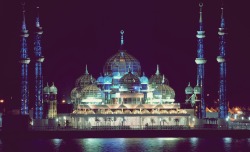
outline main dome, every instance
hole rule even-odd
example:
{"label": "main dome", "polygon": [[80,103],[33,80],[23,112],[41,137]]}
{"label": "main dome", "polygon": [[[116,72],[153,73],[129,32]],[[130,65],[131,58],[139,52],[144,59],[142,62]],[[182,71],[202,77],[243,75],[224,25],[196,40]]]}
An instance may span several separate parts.
{"label": "main dome", "polygon": [[128,53],[124,50],[119,50],[116,54],[109,58],[106,62],[103,69],[103,72],[109,75],[115,76],[119,76],[121,77],[126,74],[129,70],[130,69],[133,74],[137,76],[140,76],[141,72],[141,68],[140,63],[137,59]]}
{"label": "main dome", "polygon": [[134,57],[128,53],[126,51],[124,48],[124,41],[123,37],[124,31],[122,30],[120,31],[121,37],[121,45],[119,51],[114,55],[107,60],[103,68],[104,75],[105,74],[111,76],[115,79],[119,79],[129,72],[129,68],[131,70],[132,74],[139,77],[141,73],[141,69],[140,62]]}

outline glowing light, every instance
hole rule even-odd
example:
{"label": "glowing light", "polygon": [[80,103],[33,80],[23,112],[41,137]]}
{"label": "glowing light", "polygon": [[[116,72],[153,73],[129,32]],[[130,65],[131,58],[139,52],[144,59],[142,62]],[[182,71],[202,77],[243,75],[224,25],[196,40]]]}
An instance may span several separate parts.
{"label": "glowing light", "polygon": [[242,117],[242,120],[244,120],[244,117]]}
{"label": "glowing light", "polygon": [[191,119],[194,121],[195,121],[195,118]]}
{"label": "glowing light", "polygon": [[5,101],[2,99],[1,98],[0,103],[3,103]]}
{"label": "glowing light", "polygon": [[62,99],[62,103],[65,103],[67,101],[63,100]]}
{"label": "glowing light", "polygon": [[235,114],[234,117],[234,119],[237,119],[237,114]]}

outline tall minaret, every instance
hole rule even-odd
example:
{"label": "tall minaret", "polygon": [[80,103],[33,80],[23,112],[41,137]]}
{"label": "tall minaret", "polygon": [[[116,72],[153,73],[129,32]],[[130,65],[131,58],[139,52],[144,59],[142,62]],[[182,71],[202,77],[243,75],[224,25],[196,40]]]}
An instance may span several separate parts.
{"label": "tall minaret", "polygon": [[43,117],[43,83],[42,66],[42,62],[44,61],[44,57],[42,55],[41,38],[42,33],[43,35],[42,27],[40,26],[39,11],[39,7],[37,7],[37,13],[35,27],[36,25],[36,30],[35,34],[34,45],[35,63],[35,104],[34,119],[42,119]]}
{"label": "tall minaret", "polygon": [[27,41],[28,35],[29,37],[28,31],[26,27],[25,16],[25,7],[24,9],[25,3],[22,3],[23,10],[22,8],[23,18],[21,32],[20,37],[21,35],[21,44],[20,59],[19,61],[21,65],[21,115],[27,115],[29,114],[29,110],[28,106],[29,102],[29,93],[28,76],[28,64],[30,63],[30,59],[27,52],[28,50],[27,45]]}
{"label": "tall minaret", "polygon": [[220,27],[218,33],[220,41],[219,46],[219,56],[217,56],[217,62],[219,63],[220,67],[220,73],[219,90],[219,110],[218,117],[221,118],[226,118],[228,115],[228,110],[226,94],[226,62],[225,58],[226,54],[225,45],[225,34],[228,34],[226,33],[225,32],[225,22],[223,12],[223,6],[221,9],[221,20]]}
{"label": "tall minaret", "polygon": [[201,87],[200,98],[201,96],[200,103],[200,108],[202,108],[198,110],[200,111],[197,115],[198,118],[202,118],[206,117],[206,113],[205,108],[206,110],[204,95],[204,75],[204,64],[206,63],[206,59],[204,57],[204,48],[203,40],[205,37],[205,32],[203,28],[202,13],[202,11],[203,3],[199,3],[200,10],[199,27],[199,31],[197,31],[197,35],[195,36],[198,38],[197,55],[197,59],[196,57],[195,61],[197,65],[197,85]]}

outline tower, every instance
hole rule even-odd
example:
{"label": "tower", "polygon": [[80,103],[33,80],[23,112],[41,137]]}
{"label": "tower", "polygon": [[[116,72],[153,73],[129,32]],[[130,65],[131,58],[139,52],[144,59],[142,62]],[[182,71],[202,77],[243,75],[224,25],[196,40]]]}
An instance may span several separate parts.
{"label": "tower", "polygon": [[205,32],[203,28],[202,13],[202,11],[203,3],[199,3],[200,10],[199,15],[200,13],[199,24],[199,29],[196,36],[198,40],[197,41],[198,45],[197,46],[197,57],[195,60],[195,61],[197,65],[197,85],[201,87],[200,98],[200,109],[198,114],[197,112],[197,116],[198,118],[202,118],[206,117],[206,113],[205,108],[206,110],[204,95],[204,74],[204,66],[207,60],[204,57],[204,47],[203,40],[205,37]]}
{"label": "tower", "polygon": [[49,87],[50,92],[49,99],[48,118],[51,119],[57,117],[57,93],[58,91],[55,85],[54,86],[54,82],[50,88]]}
{"label": "tower", "polygon": [[44,57],[42,55],[41,38],[41,36],[43,33],[42,27],[40,25],[39,11],[39,7],[37,7],[37,11],[36,24],[35,23],[36,27],[34,43],[35,64],[35,104],[34,119],[42,119],[43,117],[43,83],[42,66],[42,62],[44,61]]}
{"label": "tower", "polygon": [[226,33],[225,32],[225,22],[223,12],[223,6],[221,9],[221,20],[220,27],[218,33],[220,41],[219,46],[219,56],[217,56],[217,61],[219,64],[220,77],[219,84],[219,110],[218,117],[221,118],[226,118],[228,115],[228,110],[226,98],[226,63],[225,56],[226,58],[225,41],[225,34],[228,34]]}
{"label": "tower", "polygon": [[20,37],[21,35],[21,44],[20,59],[19,61],[21,65],[21,111],[21,115],[28,115],[29,111],[28,105],[29,103],[29,93],[28,76],[28,64],[30,63],[30,59],[28,56],[27,40],[28,36],[29,36],[28,31],[26,27],[25,16],[25,3],[22,3],[22,7],[23,7],[22,11],[23,15],[22,25],[21,32]]}

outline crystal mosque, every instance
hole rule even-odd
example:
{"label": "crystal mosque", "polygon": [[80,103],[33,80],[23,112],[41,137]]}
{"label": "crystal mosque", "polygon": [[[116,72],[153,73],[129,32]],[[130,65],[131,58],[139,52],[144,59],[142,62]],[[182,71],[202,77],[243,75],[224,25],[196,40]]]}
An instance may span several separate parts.
{"label": "crystal mosque", "polygon": [[[141,74],[141,69],[140,62],[134,57],[127,52],[127,50],[123,49],[123,43],[121,43],[121,47],[116,54],[109,58],[104,65],[103,70],[104,75],[100,75],[96,80],[88,71],[87,66],[84,74],[78,78],[75,82],[75,87],[71,93],[71,97],[72,101],[77,103],[79,106],[88,104],[93,105],[116,104],[170,104],[174,102],[175,96],[175,91],[171,88],[167,79],[164,75],[160,73],[159,67],[157,64],[156,73],[149,78],[145,74]],[[121,30],[122,38],[124,32]]]}
{"label": "crystal mosque", "polygon": [[[112,55],[104,64],[100,76],[95,78],[91,73],[87,66],[84,73],[75,80],[75,86],[72,90],[70,96],[74,107],[72,111],[67,113],[57,113],[57,95],[58,91],[55,85],[50,86],[47,84],[44,88],[42,77],[42,64],[44,60],[42,53],[41,40],[42,30],[38,14],[36,20],[36,34],[34,42],[35,64],[35,76],[36,80],[35,89],[36,97],[34,110],[29,113],[28,101],[29,103],[28,80],[28,65],[30,61],[27,52],[27,39],[29,35],[26,28],[25,17],[25,11],[23,5],[23,18],[21,38],[21,54],[20,58],[21,70],[21,107],[20,111],[21,115],[31,115],[33,126],[57,126],[57,125],[75,128],[86,128],[114,126],[129,128],[139,128],[148,127],[148,123],[152,127],[179,125],[177,126],[193,126],[205,121],[202,119],[210,116],[206,114],[206,109],[204,97],[204,66],[206,62],[204,55],[203,39],[205,38],[205,32],[203,28],[202,15],[202,11],[203,3],[199,4],[200,10],[199,29],[196,36],[198,41],[197,58],[194,60],[197,65],[197,84],[193,89],[189,84],[185,90],[187,102],[191,102],[193,108],[189,109],[185,109],[181,108],[180,104],[175,102],[175,92],[167,78],[167,76],[160,72],[160,65],[156,65],[155,73],[151,77],[147,77],[141,68],[140,62],[126,50],[124,40],[124,31],[121,29],[120,47],[116,54]],[[225,80],[225,59],[224,26],[225,26],[222,7],[221,26],[218,33],[220,38],[220,55],[216,58],[220,66],[220,97],[219,118],[226,118],[227,114]],[[217,121],[213,121],[209,123],[217,123]],[[218,118],[218,114],[214,117]]]}

